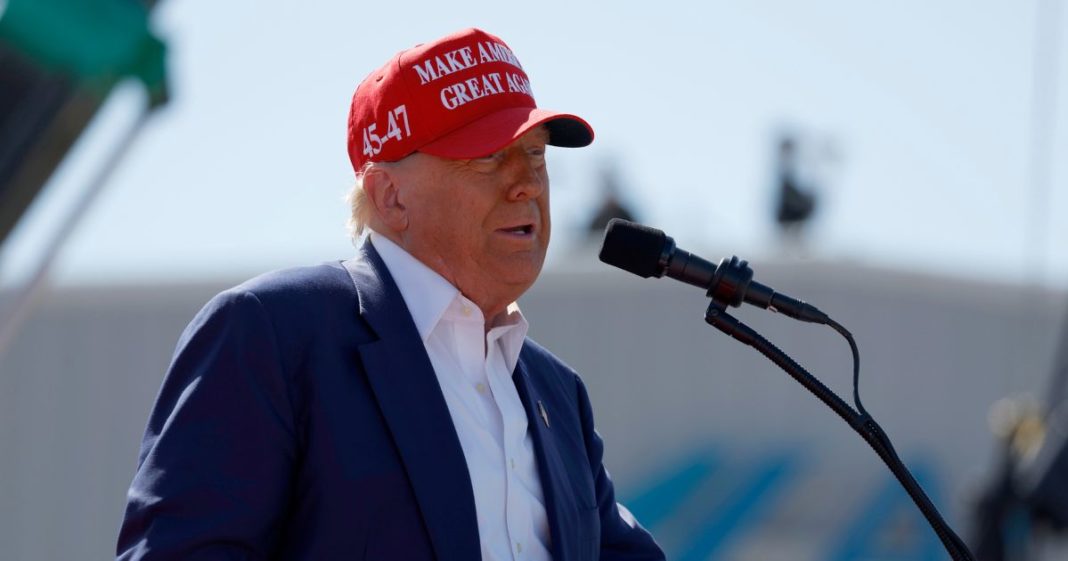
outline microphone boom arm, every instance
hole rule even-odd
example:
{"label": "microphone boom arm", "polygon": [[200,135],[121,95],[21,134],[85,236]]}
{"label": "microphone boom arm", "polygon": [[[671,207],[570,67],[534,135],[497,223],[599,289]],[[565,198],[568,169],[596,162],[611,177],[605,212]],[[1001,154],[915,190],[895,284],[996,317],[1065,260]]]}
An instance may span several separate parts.
{"label": "microphone boom arm", "polygon": [[851,335],[846,329],[829,318],[825,321],[850,341],[854,357],[854,385],[855,399],[859,412],[851,407],[787,354],[757,332],[726,312],[728,303],[714,297],[705,314],[705,321],[733,338],[754,348],[782,369],[837,414],[867,442],[898,480],[922,513],[954,561],[974,561],[974,557],[963,542],[943,518],[929,498],[898,456],[885,432],[861,406],[856,383],[856,374],[859,369],[859,355]]}

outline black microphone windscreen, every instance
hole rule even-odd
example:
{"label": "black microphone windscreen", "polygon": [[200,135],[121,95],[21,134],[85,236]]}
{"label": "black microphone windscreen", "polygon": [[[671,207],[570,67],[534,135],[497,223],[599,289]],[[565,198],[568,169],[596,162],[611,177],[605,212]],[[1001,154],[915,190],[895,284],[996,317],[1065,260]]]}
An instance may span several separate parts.
{"label": "black microphone windscreen", "polygon": [[668,238],[663,231],[617,218],[610,221],[605,231],[605,235],[599,256],[601,261],[645,278],[662,275],[660,259]]}

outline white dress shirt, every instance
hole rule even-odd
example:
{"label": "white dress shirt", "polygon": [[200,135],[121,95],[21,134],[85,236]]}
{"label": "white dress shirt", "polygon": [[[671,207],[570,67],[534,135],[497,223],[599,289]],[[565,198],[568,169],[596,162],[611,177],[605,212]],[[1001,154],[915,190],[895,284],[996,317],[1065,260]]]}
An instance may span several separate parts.
{"label": "white dress shirt", "polygon": [[369,237],[393,277],[410,312],[431,361],[463,450],[473,489],[483,561],[551,561],[549,532],[543,494],[525,411],[511,377],[529,326],[515,302],[494,319],[487,333],[481,309],[442,277],[381,234],[372,231]]}

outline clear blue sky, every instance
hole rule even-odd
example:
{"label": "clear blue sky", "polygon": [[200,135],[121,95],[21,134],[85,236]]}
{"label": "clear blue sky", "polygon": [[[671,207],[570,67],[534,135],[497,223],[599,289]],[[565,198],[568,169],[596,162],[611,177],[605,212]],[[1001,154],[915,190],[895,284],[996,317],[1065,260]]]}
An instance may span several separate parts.
{"label": "clear blue sky", "polygon": [[[341,200],[353,177],[344,142],[348,101],[357,82],[396,51],[467,26],[479,26],[507,40],[528,71],[541,106],[582,114],[598,132],[594,146],[582,150],[554,149],[550,154],[555,226],[551,264],[566,262],[597,194],[597,168],[615,158],[624,173],[625,196],[645,221],[668,231],[682,245],[716,258],[733,252],[753,260],[777,254],[771,218],[772,136],[787,127],[800,131],[837,154],[822,167],[823,203],[809,241],[810,256],[1018,281],[1043,268],[1042,283],[1068,287],[1068,37],[1059,41],[1058,83],[1035,96],[1034,70],[1038,1],[858,2],[839,0],[792,1],[600,3],[582,2],[316,2],[164,0],[154,26],[169,41],[173,100],[151,123],[60,257],[55,274],[64,283],[243,277],[269,269],[344,257],[353,252],[343,228],[347,210]],[[58,174],[51,193],[5,254],[5,279],[17,275],[64,195],[85,185],[91,164],[74,162]],[[1057,95],[1048,199],[1035,199],[1033,109],[1042,96]],[[99,161],[139,100],[129,89],[118,97],[80,150],[81,162]],[[1047,223],[1043,248],[1034,246],[1036,217]],[[1068,8],[1060,9],[1060,28],[1068,28]]]}

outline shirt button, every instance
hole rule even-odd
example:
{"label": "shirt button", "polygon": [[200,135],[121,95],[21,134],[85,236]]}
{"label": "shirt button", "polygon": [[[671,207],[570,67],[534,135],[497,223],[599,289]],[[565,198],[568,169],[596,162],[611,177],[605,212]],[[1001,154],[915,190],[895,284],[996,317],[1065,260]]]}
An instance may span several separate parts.
{"label": "shirt button", "polygon": [[515,463],[514,458],[510,458],[510,462],[512,470],[513,469],[515,469]]}
{"label": "shirt button", "polygon": [[484,394],[486,391],[486,386],[482,383],[478,383],[476,386],[476,390],[480,393]]}
{"label": "shirt button", "polygon": [[466,305],[464,305],[461,310],[463,316],[468,317],[471,315],[472,311],[470,307]]}
{"label": "shirt button", "polygon": [[522,546],[520,542],[516,542],[516,547],[517,553],[522,553]]}

